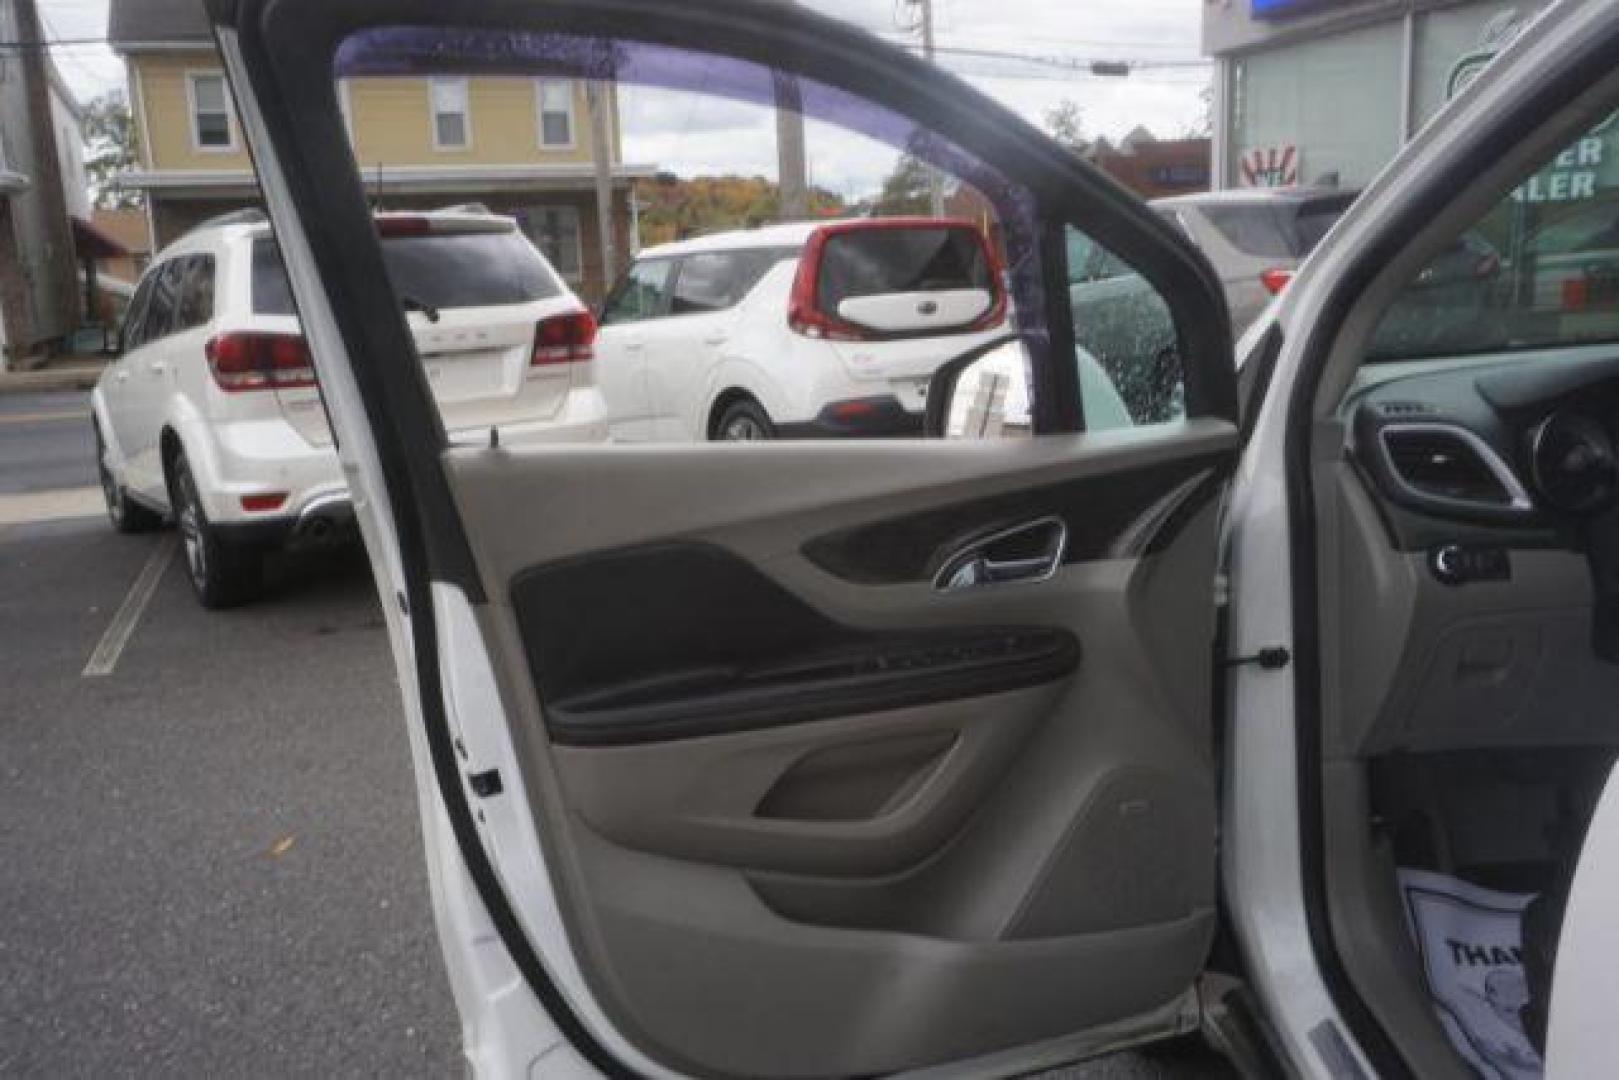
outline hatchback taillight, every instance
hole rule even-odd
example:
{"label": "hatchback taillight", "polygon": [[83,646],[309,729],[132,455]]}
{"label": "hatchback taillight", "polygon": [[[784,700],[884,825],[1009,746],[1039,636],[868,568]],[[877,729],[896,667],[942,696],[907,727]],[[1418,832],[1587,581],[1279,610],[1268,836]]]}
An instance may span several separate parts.
{"label": "hatchback taillight", "polygon": [[530,366],[542,366],[592,360],[594,356],[594,343],[597,332],[596,319],[588,312],[579,312],[549,317],[540,321],[536,328]]}
{"label": "hatchback taillight", "polygon": [[315,375],[311,356],[307,343],[300,335],[280,333],[246,332],[229,332],[214,336],[204,346],[205,355],[216,384],[226,392],[285,389],[315,386]]}

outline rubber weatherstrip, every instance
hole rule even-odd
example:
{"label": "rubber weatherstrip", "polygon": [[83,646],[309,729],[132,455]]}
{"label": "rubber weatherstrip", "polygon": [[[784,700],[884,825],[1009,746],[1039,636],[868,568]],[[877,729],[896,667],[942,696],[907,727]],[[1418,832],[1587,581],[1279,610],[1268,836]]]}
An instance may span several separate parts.
{"label": "rubber weatherstrip", "polygon": [[[628,1068],[585,1026],[536,953],[505,894],[478,832],[463,783],[445,708],[437,661],[439,656],[431,592],[429,543],[416,513],[395,513],[396,538],[406,581],[405,611],[411,626],[423,726],[439,791],[467,872],[510,958],[561,1033],[588,1063],[610,1078],[638,1078],[640,1074]],[[363,395],[389,499],[395,508],[416,506],[416,486],[409,450],[401,448],[398,428],[379,417],[380,403],[391,397],[386,388],[377,386],[381,373],[368,364],[353,364],[354,379],[367,389]],[[262,27],[237,25],[239,3],[234,0],[208,0],[218,49],[224,50],[220,27],[235,28],[244,60],[264,73],[276,71],[262,51],[267,48]],[[309,163],[292,163],[299,168],[285,172],[296,201],[296,187],[310,178]],[[352,174],[352,162],[329,163],[328,176]],[[264,113],[267,127],[286,117],[285,108]],[[303,224],[320,228],[323,216],[318,209]],[[354,355],[354,345],[340,321],[347,351]],[[270,7],[265,21],[273,21],[275,9]],[[310,14],[306,9],[300,16],[307,25]],[[482,601],[481,587],[471,599]],[[308,200],[298,200],[302,212]],[[263,175],[255,158],[255,171]]]}

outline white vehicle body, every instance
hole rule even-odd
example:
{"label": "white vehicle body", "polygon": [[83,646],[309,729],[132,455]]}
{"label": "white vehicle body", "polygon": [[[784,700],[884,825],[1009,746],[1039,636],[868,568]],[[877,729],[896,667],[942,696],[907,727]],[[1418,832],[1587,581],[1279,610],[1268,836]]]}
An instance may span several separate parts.
{"label": "white vehicle body", "polygon": [[[207,525],[243,548],[329,539],[351,520],[350,498],[320,397],[307,366],[271,378],[257,372],[219,375],[210,356],[226,340],[275,342],[298,348],[300,330],[266,223],[240,220],[196,229],[160,253],[143,277],[125,325],[130,344],[100,377],[91,398],[109,504],[144,522],[175,512],[173,462],[183,454]],[[605,439],[604,411],[587,350],[564,362],[536,363],[536,327],[554,318],[589,319],[584,307],[507,218],[459,212],[379,216],[379,226],[401,245],[512,244],[547,296],[526,302],[449,306],[410,313],[415,343],[448,429],[488,441],[492,427],[508,442]],[[190,306],[190,318],[172,317],[164,330],[147,317],[170,280],[177,282],[176,307]]]}
{"label": "white vehicle body", "polygon": [[[864,222],[799,222],[718,234],[644,249],[606,306],[597,345],[598,368],[614,437],[621,441],[696,441],[749,436],[726,426],[727,407],[744,400],[756,403],[768,424],[753,437],[881,436],[919,433],[929,379],[941,363],[1005,332],[1000,324],[973,331],[858,340],[811,336],[790,325],[789,313],[806,243],[829,227],[858,229]],[[627,313],[619,300],[637,281],[661,274],[664,302],[655,310]],[[880,331],[890,296],[845,299],[843,312]],[[970,305],[964,320],[945,303],[938,317],[955,322],[968,321],[981,309]],[[962,298],[962,291],[931,295]],[[889,219],[870,222],[876,228],[894,222]]]}
{"label": "white vehicle body", "polygon": [[[1407,148],[1342,221],[1238,347],[1257,394],[1220,528],[1222,587],[1229,592],[1222,654],[1210,658],[1228,671],[1221,707],[1227,716],[1220,780],[1222,902],[1280,1072],[1322,1078],[1378,1075],[1378,1055],[1350,1015],[1330,929],[1312,892],[1321,887],[1317,825],[1306,811],[1318,758],[1306,759],[1317,665],[1314,585],[1313,504],[1305,498],[1316,445],[1343,445],[1333,409],[1364,363],[1359,350],[1402,287],[1539,161],[1612,108],[1619,84],[1608,63],[1598,95],[1568,82],[1594,66],[1596,44],[1619,42],[1619,4],[1557,5]],[[497,616],[475,576],[458,583],[414,566],[398,519],[431,505],[421,489],[387,484],[381,464],[389,433],[368,423],[362,387],[367,362],[352,352],[315,267],[305,219],[331,208],[297,197],[274,152],[260,153],[267,200],[280,225],[348,464],[366,495],[360,516],[382,591],[414,598],[414,611],[384,604],[401,677],[440,933],[472,1071],[489,1076],[682,1075],[701,1071],[650,1053],[609,1004],[614,988],[567,919],[591,889],[563,890],[569,849],[536,826],[537,817],[587,813],[551,788],[526,784],[524,756],[513,736],[520,704],[505,693],[512,649],[490,645]],[[606,471],[640,497],[632,512],[704,535],[706,508],[685,489],[661,490],[645,474],[654,460],[690,485],[700,466],[735,483],[756,483],[767,466],[786,479],[731,531],[754,544],[756,564],[791,563],[793,546],[771,527],[822,513],[811,486],[831,482],[813,464],[836,464],[882,499],[876,466],[917,469],[927,481],[903,497],[950,484],[954,473],[1041,454],[1038,438],[982,448],[958,444],[918,462],[870,443],[816,450],[795,470],[797,448],[687,448],[657,457],[639,448],[592,457],[598,474],[569,473],[578,453],[510,463],[458,452],[440,457],[477,481],[508,477],[528,464],[530,489],[563,500]],[[1606,1074],[1617,1045],[1608,1014],[1619,952],[1610,914],[1619,902],[1619,797],[1611,784],[1592,825],[1562,936],[1549,1054],[1554,1077]],[[1114,1024],[972,1056],[944,1055],[913,1070],[925,1076],[1010,1076],[1187,1029],[1196,1022],[1196,993]],[[700,950],[728,930],[678,888],[654,896],[604,889],[615,911],[673,928],[672,941]],[[894,1011],[851,1018],[857,1052],[931,1005],[939,986],[892,977],[882,983]],[[256,38],[223,28],[222,48],[237,85],[262,84],[268,72]],[[242,93],[244,127],[258,150],[291,145],[285,117]],[[1056,470],[1065,445],[1112,454],[1153,434],[1127,430],[1054,443],[1031,471]],[[921,954],[944,966],[980,942],[942,946],[913,934],[896,962]],[[725,867],[699,861],[680,881],[693,891],[724,877]],[[568,520],[578,550],[589,551],[608,526]],[[832,605],[842,588],[805,573],[794,583]],[[661,959],[660,979],[689,975],[686,952]],[[797,1021],[843,1000],[806,992]],[[730,1032],[784,1019],[763,1013],[728,1020]],[[690,1024],[703,1023],[707,1000],[679,1001]],[[1115,966],[1091,976],[1121,985],[1134,973]],[[743,933],[744,960],[764,958],[764,945]],[[926,594],[908,580],[876,599]],[[794,822],[773,835],[786,845],[806,823]],[[826,935],[833,953],[865,943]],[[1460,1060],[1444,1057],[1438,1075],[1459,1074]],[[636,856],[614,856],[613,883]],[[1028,588],[998,594],[1012,610]],[[1061,778],[1078,769],[1066,759],[1052,765]],[[1150,800],[1132,800],[1130,813],[1150,814]],[[715,793],[696,783],[698,801]]]}

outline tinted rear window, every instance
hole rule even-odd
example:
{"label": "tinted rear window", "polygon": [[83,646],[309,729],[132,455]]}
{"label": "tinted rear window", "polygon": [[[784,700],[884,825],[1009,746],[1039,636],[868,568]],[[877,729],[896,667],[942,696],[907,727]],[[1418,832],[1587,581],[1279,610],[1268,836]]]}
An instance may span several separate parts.
{"label": "tinted rear window", "polygon": [[898,292],[937,291],[972,288],[991,290],[994,284],[983,247],[973,232],[960,228],[857,229],[833,236],[824,248],[818,285],[818,306],[825,311],[837,311],[837,305],[847,298]]}
{"label": "tinted rear window", "polygon": [[1308,255],[1327,233],[1352,200],[1352,195],[1338,198],[1301,201],[1289,199],[1233,205],[1205,205],[1201,211],[1226,240],[1245,253],[1256,257],[1298,259]]}
{"label": "tinted rear window", "polygon": [[[561,286],[541,255],[515,229],[501,232],[387,237],[381,242],[389,277],[397,294],[439,309],[517,304],[555,297],[561,293]],[[252,307],[256,314],[275,315],[294,314],[291,292],[275,241],[267,238],[253,241]]]}

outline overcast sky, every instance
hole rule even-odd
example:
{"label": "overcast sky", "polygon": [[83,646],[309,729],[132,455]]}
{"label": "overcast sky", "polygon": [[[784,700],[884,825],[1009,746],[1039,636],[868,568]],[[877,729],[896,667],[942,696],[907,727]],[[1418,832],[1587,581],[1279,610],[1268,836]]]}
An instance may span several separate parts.
{"label": "overcast sky", "polygon": [[[945,49],[972,49],[1060,59],[1122,59],[1139,63],[1127,78],[1102,78],[1069,72],[1052,65],[944,55],[941,62],[978,87],[1038,123],[1057,102],[1073,100],[1081,107],[1086,135],[1118,138],[1139,124],[1165,138],[1182,134],[1202,118],[1200,92],[1209,82],[1207,66],[1186,64],[1198,59],[1200,0],[935,0],[937,41]],[[774,174],[773,124],[767,111],[708,98],[642,90],[624,95],[625,158],[686,174],[725,172]],[[861,194],[886,167],[887,153],[821,125],[811,125],[808,144],[813,181],[847,194]],[[59,69],[78,95],[86,98],[124,87],[121,61],[103,46],[85,45],[54,50]],[[40,0],[48,37],[67,39],[99,38],[105,36],[107,0]],[[900,29],[904,0],[805,0],[809,5],[897,41],[917,41]]]}

